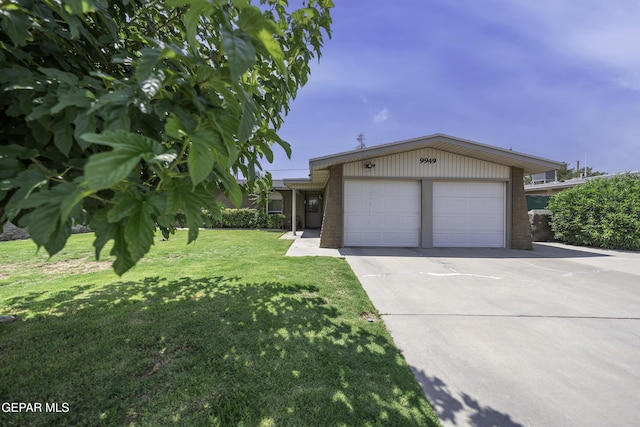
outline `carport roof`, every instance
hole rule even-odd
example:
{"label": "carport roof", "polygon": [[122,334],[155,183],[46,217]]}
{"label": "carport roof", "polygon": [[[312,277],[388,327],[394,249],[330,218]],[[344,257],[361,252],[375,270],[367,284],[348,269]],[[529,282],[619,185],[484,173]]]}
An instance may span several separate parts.
{"label": "carport roof", "polygon": [[363,149],[354,150],[316,158],[310,160],[311,181],[320,183],[326,180],[328,173],[328,168],[335,165],[359,161],[370,160],[374,158],[425,148],[431,148],[502,165],[522,168],[525,175],[560,169],[561,162],[534,156],[514,151],[442,134],[434,134],[432,135],[379,145]]}

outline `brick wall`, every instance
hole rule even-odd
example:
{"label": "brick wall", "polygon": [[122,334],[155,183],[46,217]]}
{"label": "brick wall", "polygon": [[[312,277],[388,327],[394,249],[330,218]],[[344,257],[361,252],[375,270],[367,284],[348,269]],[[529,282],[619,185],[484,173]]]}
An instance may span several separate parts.
{"label": "brick wall", "polygon": [[329,248],[339,248],[343,246],[343,165],[338,165],[330,168],[330,176],[324,194],[324,207],[323,220],[320,239],[320,247]]}
{"label": "brick wall", "polygon": [[532,241],[530,224],[527,209],[526,199],[524,190],[523,175],[523,169],[514,167],[511,167],[511,217],[512,219],[510,248],[517,249],[532,250]]}

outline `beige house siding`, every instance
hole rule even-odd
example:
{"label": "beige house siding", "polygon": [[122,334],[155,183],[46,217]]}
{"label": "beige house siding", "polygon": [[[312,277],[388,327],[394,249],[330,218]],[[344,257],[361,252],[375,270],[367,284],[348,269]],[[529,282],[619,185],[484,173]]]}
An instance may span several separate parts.
{"label": "beige house siding", "polygon": [[[439,150],[429,148],[417,150],[350,163],[344,164],[344,177],[385,178],[408,178],[448,178],[501,179],[508,180],[510,176],[510,168],[508,167]],[[368,161],[376,167],[368,168],[364,167]]]}

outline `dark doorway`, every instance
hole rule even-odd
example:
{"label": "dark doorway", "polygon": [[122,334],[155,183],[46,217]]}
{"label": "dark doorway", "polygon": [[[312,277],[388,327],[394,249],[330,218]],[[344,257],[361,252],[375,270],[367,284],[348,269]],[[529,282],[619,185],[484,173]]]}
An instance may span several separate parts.
{"label": "dark doorway", "polygon": [[307,193],[305,197],[305,218],[306,228],[320,228],[322,224],[322,199],[320,193]]}

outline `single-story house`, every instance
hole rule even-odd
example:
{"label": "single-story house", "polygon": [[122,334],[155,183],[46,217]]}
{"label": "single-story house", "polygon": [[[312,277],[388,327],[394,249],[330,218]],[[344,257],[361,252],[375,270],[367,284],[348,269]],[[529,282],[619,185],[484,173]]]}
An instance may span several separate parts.
{"label": "single-story house", "polygon": [[275,180],[269,210],[275,207],[287,216],[287,226],[295,232],[301,228],[320,228],[320,247],[382,246],[391,247],[500,247],[531,249],[531,237],[523,181],[525,175],[559,169],[562,163],[442,134],[428,136],[315,158],[309,161],[310,173],[308,178]]}
{"label": "single-story house", "polygon": [[566,189],[584,184],[589,178],[574,178],[569,180],[548,182],[537,184],[531,184],[525,185],[525,194],[535,196],[552,196]]}
{"label": "single-story house", "polygon": [[[551,197],[567,189],[582,185],[583,184],[590,180],[597,179],[610,179],[616,176],[620,175],[620,173],[614,173],[616,174],[595,175],[595,176],[575,178],[561,181],[550,181],[546,182],[529,184],[524,186],[527,203],[529,209],[546,209],[546,208]],[[640,172],[631,172],[629,173],[640,175]]]}
{"label": "single-story house", "polygon": [[524,186],[528,210],[537,209],[546,209],[551,198],[553,196],[566,189],[581,185],[586,182],[586,178],[576,178],[563,181],[553,181],[538,183],[528,184]]}

